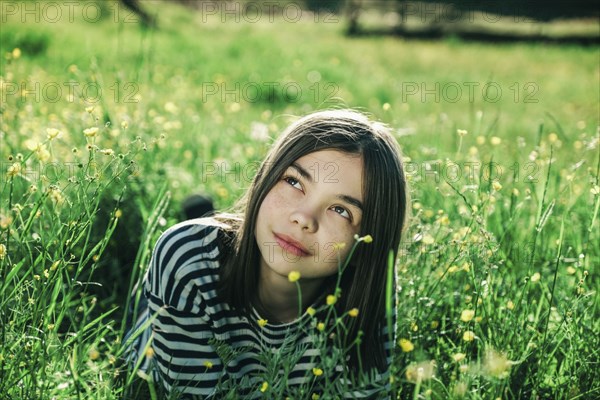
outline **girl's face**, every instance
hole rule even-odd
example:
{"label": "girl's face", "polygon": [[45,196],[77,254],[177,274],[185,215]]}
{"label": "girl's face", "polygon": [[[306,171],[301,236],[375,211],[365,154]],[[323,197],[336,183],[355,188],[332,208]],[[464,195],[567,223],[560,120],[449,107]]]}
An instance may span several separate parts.
{"label": "girl's face", "polygon": [[292,164],[266,196],[260,207],[257,219],[255,236],[262,256],[260,268],[261,275],[267,274],[286,278],[291,271],[299,271],[302,279],[321,280],[337,272],[340,260],[343,262],[348,254],[361,225],[363,197],[363,160],[361,155],[345,153],[335,150],[321,150],[301,157]]}

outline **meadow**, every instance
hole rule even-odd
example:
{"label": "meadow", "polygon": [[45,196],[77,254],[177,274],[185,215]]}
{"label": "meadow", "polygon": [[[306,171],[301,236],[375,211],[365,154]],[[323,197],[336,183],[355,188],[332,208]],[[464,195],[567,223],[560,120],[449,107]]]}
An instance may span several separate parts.
{"label": "meadow", "polygon": [[[0,399],[107,399],[157,397],[149,376],[129,372],[121,360],[129,294],[148,263],[152,246],[162,231],[182,219],[181,202],[192,193],[209,193],[218,209],[230,208],[248,185],[270,143],[296,117],[317,109],[350,107],[365,111],[392,127],[403,150],[411,192],[410,219],[403,238],[397,280],[399,334],[394,356],[392,383],[399,399],[589,399],[600,397],[599,227],[600,189],[599,76],[598,47],[554,46],[532,43],[495,45],[455,40],[413,41],[383,36],[346,37],[344,17],[327,13],[267,15],[194,11],[166,2],[144,3],[158,18],[158,29],[141,29],[135,18],[112,2],[81,1],[62,8],[59,16],[48,2],[2,2],[0,56]],[[274,382],[261,396],[278,399]],[[329,398],[323,393],[306,393],[306,398]]]}

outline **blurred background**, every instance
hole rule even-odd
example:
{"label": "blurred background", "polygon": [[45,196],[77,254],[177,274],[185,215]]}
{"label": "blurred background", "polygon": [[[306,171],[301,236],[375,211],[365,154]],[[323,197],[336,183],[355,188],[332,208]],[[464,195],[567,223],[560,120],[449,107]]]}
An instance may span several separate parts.
{"label": "blurred background", "polygon": [[[119,398],[130,385],[118,363],[127,300],[133,284],[146,267],[154,241],[165,228],[188,217],[191,194],[207,196],[200,204],[221,210],[230,208],[248,186],[270,144],[294,118],[317,109],[353,107],[390,125],[403,149],[412,195],[410,228],[405,234],[399,293],[403,304],[401,333],[415,348],[401,348],[395,363],[399,392],[444,399],[447,393],[460,397],[479,387],[478,398],[592,398],[598,394],[598,307],[599,81],[600,7],[593,1],[370,1],[348,0],[262,1],[136,0],[15,1],[0,1],[0,163],[0,265],[3,279],[0,364],[3,374],[0,392],[23,398],[69,398],[76,393],[104,393],[101,398]],[[415,385],[414,367],[436,358],[438,379]],[[499,370],[485,375],[472,369],[490,362],[487,354],[502,354]],[[481,310],[483,320],[459,319],[464,307]],[[463,340],[463,332],[476,332],[479,341]],[[85,339],[71,341],[72,332],[84,332]],[[492,344],[500,353],[485,352]]]}

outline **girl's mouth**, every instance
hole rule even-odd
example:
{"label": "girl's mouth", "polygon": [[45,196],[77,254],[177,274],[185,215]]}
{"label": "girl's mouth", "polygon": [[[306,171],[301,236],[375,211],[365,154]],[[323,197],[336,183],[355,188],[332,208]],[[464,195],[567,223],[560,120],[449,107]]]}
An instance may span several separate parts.
{"label": "girl's mouth", "polygon": [[280,247],[287,252],[299,257],[305,257],[310,255],[310,253],[302,244],[291,237],[286,235],[274,233],[275,239]]}

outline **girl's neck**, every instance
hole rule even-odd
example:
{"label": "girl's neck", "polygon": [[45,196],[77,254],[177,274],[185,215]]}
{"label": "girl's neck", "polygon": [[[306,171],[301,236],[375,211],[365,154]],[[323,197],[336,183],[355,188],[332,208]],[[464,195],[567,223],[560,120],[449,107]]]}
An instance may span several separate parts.
{"label": "girl's neck", "polygon": [[302,304],[300,305],[298,289],[295,283],[290,283],[287,278],[261,271],[255,307],[261,316],[271,322],[280,323],[287,323],[295,320],[300,317],[308,305],[312,304],[318,294],[318,290],[322,285],[322,281],[318,280],[304,281],[300,283],[301,289],[300,291]]}

